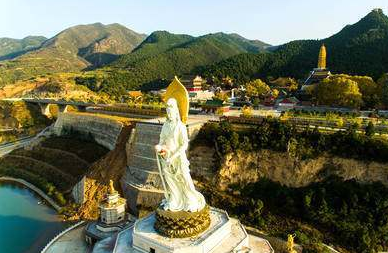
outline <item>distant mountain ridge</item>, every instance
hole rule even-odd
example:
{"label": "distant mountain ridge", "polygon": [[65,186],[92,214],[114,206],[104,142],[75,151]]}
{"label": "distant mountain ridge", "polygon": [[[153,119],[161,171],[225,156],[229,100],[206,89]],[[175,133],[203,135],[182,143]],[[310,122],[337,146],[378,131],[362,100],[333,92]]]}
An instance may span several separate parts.
{"label": "distant mountain ridge", "polygon": [[78,72],[83,70],[99,68],[100,73],[105,73],[109,80],[100,83],[99,87],[107,92],[115,92],[139,88],[143,85],[170,79],[175,75],[190,74],[200,74],[206,77],[221,77],[230,76],[239,84],[243,84],[251,79],[286,76],[302,79],[316,66],[320,45],[325,44],[328,52],[327,65],[332,72],[359,75],[369,75],[376,79],[388,70],[388,18],[381,10],[375,9],[355,24],[345,26],[342,30],[330,37],[320,40],[298,40],[274,47],[260,41],[247,39],[237,34],[214,33],[196,37],[184,34],[174,34],[167,31],[156,31],[147,36],[134,32],[119,24],[104,25],[100,23],[70,27],[52,38],[45,40],[36,48],[10,60],[0,62],[0,85],[13,83],[17,80],[48,73],[63,72]]}
{"label": "distant mountain ridge", "polygon": [[64,48],[71,51],[73,54],[83,58],[93,65],[99,66],[108,63],[97,56],[102,54],[116,56],[127,53],[134,49],[138,45],[140,44],[146,35],[137,33],[119,24],[113,24],[105,25],[98,23],[89,25],[80,25],[69,28],[61,32],[57,35],[43,43],[42,48]]}
{"label": "distant mountain ridge", "polygon": [[12,59],[13,58],[32,50],[36,49],[41,46],[41,45],[46,39],[48,39],[43,36],[28,36],[22,39],[4,38],[0,38],[0,60]]}
{"label": "distant mountain ridge", "polygon": [[127,71],[126,76],[133,87],[139,87],[144,83],[158,79],[169,78],[177,74],[190,73],[195,67],[211,64],[238,54],[250,52],[258,53],[265,50],[269,45],[258,40],[249,40],[237,34],[215,33],[197,37],[183,34],[173,34],[166,31],[156,31],[148,36],[134,32],[119,24],[104,25],[100,23],[85,25],[79,25],[66,29],[49,39],[44,39],[37,47],[25,52],[21,50],[18,57],[0,63],[0,84],[11,83],[21,79],[48,73],[65,72],[71,72],[98,68],[109,64],[109,68]]}
{"label": "distant mountain ridge", "polygon": [[384,73],[388,72],[388,17],[379,9],[375,9],[368,14],[355,24],[345,26],[342,30],[330,37],[320,40],[299,40],[290,42],[270,50],[273,53],[261,54],[241,54],[211,65],[205,66],[198,68],[195,72],[207,76],[223,76],[227,75],[231,76],[241,84],[253,78],[265,78],[269,76],[275,77],[284,76],[289,76],[299,78],[305,78],[309,71],[317,65],[317,59],[320,46],[325,43],[328,52],[327,65],[330,70],[335,73],[345,73],[355,75],[368,75],[376,79]]}
{"label": "distant mountain ridge", "polygon": [[80,25],[68,28],[49,39],[44,41],[38,48],[27,52],[9,61],[2,61],[0,68],[0,83],[12,82],[16,78],[27,78],[31,76],[48,73],[59,72],[66,72],[79,71],[86,68],[97,67],[108,63],[116,59],[118,55],[128,53],[141,43],[146,36],[143,34],[137,33],[121,25],[117,24],[104,25],[100,23],[86,25]]}

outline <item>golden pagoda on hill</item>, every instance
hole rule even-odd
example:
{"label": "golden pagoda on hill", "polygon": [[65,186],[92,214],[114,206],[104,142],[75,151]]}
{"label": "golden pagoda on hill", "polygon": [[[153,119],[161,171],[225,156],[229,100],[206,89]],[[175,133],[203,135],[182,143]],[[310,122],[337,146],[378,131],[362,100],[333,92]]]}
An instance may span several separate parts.
{"label": "golden pagoda on hill", "polygon": [[322,44],[322,45],[319,52],[318,61],[318,66],[311,71],[308,78],[305,81],[302,87],[302,90],[304,90],[312,85],[314,85],[327,78],[331,75],[331,73],[326,67],[326,61],[327,55],[326,48],[324,44]]}
{"label": "golden pagoda on hill", "polygon": [[318,69],[322,69],[322,70],[326,69],[326,48],[324,44],[323,43],[320,49],[318,60]]}

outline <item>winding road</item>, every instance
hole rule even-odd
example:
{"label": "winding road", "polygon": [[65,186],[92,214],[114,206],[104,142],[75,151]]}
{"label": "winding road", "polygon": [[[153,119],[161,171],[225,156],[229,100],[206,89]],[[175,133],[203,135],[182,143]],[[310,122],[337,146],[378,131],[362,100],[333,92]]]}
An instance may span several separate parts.
{"label": "winding road", "polygon": [[16,141],[0,145],[0,157],[1,157],[11,152],[16,149],[23,147],[29,144],[29,142],[35,137],[25,137],[27,138],[23,138],[19,139]]}

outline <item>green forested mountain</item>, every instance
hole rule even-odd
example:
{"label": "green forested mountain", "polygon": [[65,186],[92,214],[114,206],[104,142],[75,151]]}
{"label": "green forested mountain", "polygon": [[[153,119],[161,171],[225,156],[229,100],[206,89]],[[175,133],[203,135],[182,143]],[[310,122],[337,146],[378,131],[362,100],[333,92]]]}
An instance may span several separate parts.
{"label": "green forested mountain", "polygon": [[256,53],[263,51],[268,44],[258,41],[250,41],[238,35],[221,33],[210,34],[198,37],[193,37],[188,35],[172,34],[165,31],[158,31],[153,33],[131,53],[122,56],[116,61],[109,65],[110,70],[114,69],[113,77],[102,86],[106,92],[111,92],[112,89],[117,89],[118,85],[126,89],[136,89],[147,83],[166,78],[169,79],[176,75],[189,73],[198,67],[211,64],[228,58],[232,56],[247,52]]}
{"label": "green forested mountain", "polygon": [[304,40],[294,41],[277,47],[272,53],[250,54],[238,55],[212,65],[199,68],[195,71],[207,76],[224,76],[228,75],[236,79],[238,83],[243,83],[250,79],[259,77],[263,78],[270,76],[276,77],[281,76],[290,76],[298,78],[304,78],[312,68],[316,66],[320,46],[324,43],[326,46],[328,54],[327,64],[329,69],[335,73],[343,73],[361,75],[369,75],[376,79],[384,73],[388,71],[388,18],[379,8],[371,12],[358,22],[352,25],[348,25],[336,34],[328,38],[321,40]]}
{"label": "green forested mountain", "polygon": [[[166,31],[156,31],[149,36],[132,52],[126,55],[121,56],[117,61],[112,64],[113,67],[124,68],[140,68],[138,67],[153,68],[152,64],[165,63],[169,63],[172,65],[177,65],[185,71],[190,71],[193,66],[208,62],[213,62],[237,54],[245,52],[257,52],[261,51],[269,44],[259,41],[254,41],[248,40],[236,34],[230,34],[220,33],[210,34],[198,37],[193,37],[189,35],[173,34]],[[193,60],[197,62],[189,64],[188,62]],[[192,59],[193,56],[198,56],[198,59]],[[192,57],[186,59],[183,56]],[[205,54],[210,53],[209,56]]]}
{"label": "green forested mountain", "polygon": [[166,31],[156,31],[150,35],[132,52],[121,57],[112,65],[123,68],[127,68],[136,62],[165,52],[170,49],[178,46],[188,42],[195,38],[189,35],[179,34],[173,34]]}
{"label": "green forested mountain", "polygon": [[39,47],[47,38],[46,38],[42,36],[29,36],[22,39],[4,38],[0,38],[0,60],[4,60],[13,58],[32,50],[33,50]]}
{"label": "green forested mountain", "polygon": [[35,75],[55,72],[78,71],[90,67],[100,66],[116,59],[118,55],[128,53],[141,43],[145,36],[137,33],[121,25],[117,24],[104,25],[100,23],[86,25],[80,25],[69,28],[61,32],[55,36],[45,41],[40,47],[35,50],[30,51],[14,59],[0,63],[0,84],[11,83],[18,79],[27,78]]}

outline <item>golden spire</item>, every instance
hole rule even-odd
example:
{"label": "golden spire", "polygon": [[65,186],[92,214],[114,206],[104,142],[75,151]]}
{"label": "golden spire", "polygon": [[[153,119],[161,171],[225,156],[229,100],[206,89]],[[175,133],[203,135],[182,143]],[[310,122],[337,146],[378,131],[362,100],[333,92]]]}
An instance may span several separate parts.
{"label": "golden spire", "polygon": [[114,189],[113,182],[111,179],[109,182],[109,192],[108,190],[109,194],[113,194],[116,193],[116,190]]}
{"label": "golden spire", "polygon": [[324,44],[323,43],[320,49],[318,60],[318,68],[321,69],[326,69],[326,48]]}

